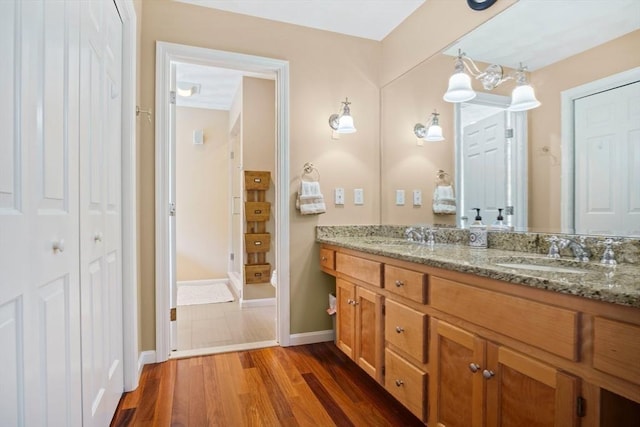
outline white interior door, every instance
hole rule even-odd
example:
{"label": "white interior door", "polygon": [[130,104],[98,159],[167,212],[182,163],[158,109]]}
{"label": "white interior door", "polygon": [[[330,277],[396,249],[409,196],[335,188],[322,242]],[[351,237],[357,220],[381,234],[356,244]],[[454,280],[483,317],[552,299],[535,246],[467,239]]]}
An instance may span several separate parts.
{"label": "white interior door", "polygon": [[640,81],[576,100],[574,120],[575,138],[575,232],[589,234],[629,235],[640,236]]}
{"label": "white interior door", "polygon": [[79,273],[78,222],[78,37],[79,3],[75,1],[31,2],[5,0],[0,2],[0,54],[4,59],[0,64],[0,127],[2,134],[0,141],[0,348],[0,424],[9,426],[32,425],[81,425]]}
{"label": "white interior door", "polygon": [[505,112],[501,112],[468,125],[463,130],[464,178],[464,199],[461,206],[466,210],[464,214],[470,218],[470,224],[476,216],[468,211],[480,207],[484,224],[491,224],[498,214],[497,208],[504,208],[506,203],[506,193],[507,181],[505,151]]}
{"label": "white interior door", "polygon": [[108,425],[123,391],[122,332],[122,264],[121,207],[121,79],[122,23],[114,4],[109,1],[81,2],[80,102],[80,246],[82,361],[83,425]]}

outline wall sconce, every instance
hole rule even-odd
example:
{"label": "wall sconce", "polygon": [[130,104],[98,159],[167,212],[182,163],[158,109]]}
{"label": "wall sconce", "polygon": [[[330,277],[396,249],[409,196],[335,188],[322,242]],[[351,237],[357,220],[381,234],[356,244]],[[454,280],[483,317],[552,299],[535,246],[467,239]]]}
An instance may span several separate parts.
{"label": "wall sconce", "polygon": [[439,124],[439,120],[438,118],[439,114],[435,109],[426,125],[418,123],[414,126],[414,133],[418,138],[423,139],[427,141],[433,142],[442,141],[444,140],[442,129]]}
{"label": "wall sconce", "polygon": [[351,104],[348,100],[346,97],[342,104],[341,111],[337,114],[332,114],[329,118],[329,124],[332,129],[338,133],[354,133],[358,130],[354,127],[353,119],[350,113],[349,105]]}
{"label": "wall sconce", "polygon": [[517,87],[513,90],[511,104],[508,108],[511,111],[524,111],[538,107],[541,103],[537,100],[533,89],[528,83],[525,72],[526,68],[521,63],[518,70],[511,74],[504,76],[503,67],[497,64],[491,64],[484,71],[480,71],[472,59],[459,50],[458,56],[455,61],[455,69],[454,74],[450,77],[447,91],[442,98],[448,102],[461,103],[472,99],[477,95],[471,86],[471,80],[469,74],[481,82],[483,86],[486,90],[491,90],[508,80],[515,80]]}

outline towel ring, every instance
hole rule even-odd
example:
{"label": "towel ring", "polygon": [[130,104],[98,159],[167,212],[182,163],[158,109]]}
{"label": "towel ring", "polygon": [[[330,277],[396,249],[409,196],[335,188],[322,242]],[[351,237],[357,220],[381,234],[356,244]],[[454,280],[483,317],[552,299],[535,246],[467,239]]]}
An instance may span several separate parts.
{"label": "towel ring", "polygon": [[438,170],[436,176],[437,179],[436,182],[437,185],[451,185],[450,175],[443,170]]}
{"label": "towel ring", "polygon": [[313,176],[314,172],[317,177],[314,181],[319,181],[320,180],[320,176],[319,172],[312,163],[308,162],[304,164],[301,180],[305,180],[305,178],[308,178],[308,180],[314,180]]}

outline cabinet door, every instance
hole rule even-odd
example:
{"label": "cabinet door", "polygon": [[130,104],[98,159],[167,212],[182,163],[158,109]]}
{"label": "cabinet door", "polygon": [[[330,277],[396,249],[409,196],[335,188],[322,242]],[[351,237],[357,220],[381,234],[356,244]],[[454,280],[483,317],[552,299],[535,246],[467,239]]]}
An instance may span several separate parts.
{"label": "cabinet door", "polygon": [[354,359],[361,368],[380,383],[382,383],[382,379],[383,335],[382,296],[357,286],[355,303],[356,315],[356,327],[355,332],[356,354]]}
{"label": "cabinet door", "polygon": [[487,403],[487,427],[508,426],[549,427],[568,427],[577,426],[577,421],[575,405],[578,394],[578,379],[543,363],[504,347],[487,343],[487,368],[483,368],[483,376],[486,380]]}
{"label": "cabinet door", "polygon": [[441,427],[479,427],[483,425],[483,391],[484,383],[482,373],[484,367],[485,341],[470,333],[441,321],[431,318],[432,336],[430,353],[434,355],[434,368],[430,376],[430,400],[429,425]]}
{"label": "cabinet door", "polygon": [[346,354],[354,360],[355,324],[355,285],[342,279],[336,279],[336,331],[336,335],[337,346]]}

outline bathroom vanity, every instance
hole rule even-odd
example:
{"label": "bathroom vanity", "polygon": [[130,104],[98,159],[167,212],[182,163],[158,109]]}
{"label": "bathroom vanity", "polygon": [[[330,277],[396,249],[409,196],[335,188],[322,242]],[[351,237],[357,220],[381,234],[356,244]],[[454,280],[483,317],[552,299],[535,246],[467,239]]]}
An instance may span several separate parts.
{"label": "bathroom vanity", "polygon": [[[464,244],[464,230],[440,231],[435,246],[406,242],[394,228],[318,227],[317,240],[320,244],[320,268],[335,277],[337,302],[336,345],[418,417],[430,426],[536,425],[547,426],[633,426],[640,418],[640,264],[620,264],[614,268],[602,266],[596,258],[587,263],[578,263],[570,259],[549,260],[544,254],[500,249],[472,249]],[[509,247],[496,239],[508,239],[504,233],[494,237],[494,246]],[[632,257],[640,242],[630,242]],[[456,244],[440,242],[460,239]]]}

